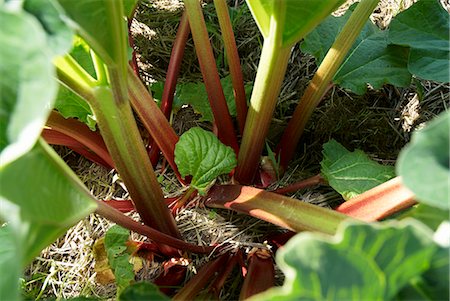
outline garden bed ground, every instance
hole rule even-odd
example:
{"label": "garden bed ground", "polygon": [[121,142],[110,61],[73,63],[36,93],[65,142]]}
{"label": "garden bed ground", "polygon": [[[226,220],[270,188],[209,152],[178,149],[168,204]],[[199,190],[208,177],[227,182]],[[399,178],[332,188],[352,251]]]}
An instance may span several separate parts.
{"label": "garden bed ground", "polygon": [[[354,95],[336,87],[330,91],[311,119],[297,150],[297,156],[283,177],[268,189],[275,189],[319,173],[322,145],[333,137],[349,149],[359,148],[376,160],[385,164],[393,165],[401,148],[408,142],[412,131],[450,106],[449,93],[450,84],[438,84],[426,81],[415,81],[414,85],[401,89],[386,85],[381,91],[369,91],[363,96]],[[114,285],[99,284],[96,278],[95,262],[92,250],[93,244],[111,226],[109,222],[95,215],[91,215],[68,231],[66,235],[44,250],[25,271],[24,290],[32,299],[49,297],[66,298],[80,295],[91,295],[104,298],[112,298],[116,294]],[[148,82],[163,81],[170,56],[172,42],[175,36],[182,5],[176,0],[143,1],[136,13],[133,30],[142,78]],[[176,219],[183,237],[188,241],[198,244],[232,242],[237,247],[250,248],[255,245],[262,246],[265,233],[277,227],[262,221],[228,211],[212,210],[198,206],[180,211]],[[301,53],[297,44],[293,50],[269,137],[269,142],[274,146],[316,68],[313,58]],[[116,173],[90,162],[65,148],[57,148],[59,152],[98,199],[127,199],[128,195]],[[252,82],[257,68],[262,40],[254,21],[242,1],[232,1],[235,6],[233,22],[239,51],[241,56],[245,81]],[[323,206],[333,206],[342,201],[339,195],[329,187],[322,186],[298,191],[292,197]],[[205,14],[220,74],[225,77],[227,71],[218,27],[212,4],[206,4]],[[414,1],[383,0],[372,19],[381,27],[387,27],[392,16]],[[181,82],[202,81],[192,41],[188,41],[180,78]],[[172,121],[178,135],[195,125],[206,127],[210,125],[198,122],[198,117],[189,106],[174,114]],[[157,170],[160,182],[167,197],[179,196],[183,189],[162,161]],[[137,276],[140,279],[151,279],[162,271],[161,264],[145,261]],[[236,277],[228,282],[222,296],[224,300],[234,300],[238,295],[237,282],[242,281]],[[208,259],[200,256],[192,256],[188,277]],[[282,283],[282,274],[278,272],[278,281]],[[133,236],[141,241],[142,237]]]}

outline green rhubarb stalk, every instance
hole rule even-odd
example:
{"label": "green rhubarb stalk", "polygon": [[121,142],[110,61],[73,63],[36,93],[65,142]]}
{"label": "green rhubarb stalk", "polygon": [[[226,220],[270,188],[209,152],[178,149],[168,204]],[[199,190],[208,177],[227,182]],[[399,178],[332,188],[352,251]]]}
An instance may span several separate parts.
{"label": "green rhubarb stalk", "polygon": [[185,0],[184,2],[186,11],[188,15],[191,30],[204,82],[214,119],[218,129],[218,137],[224,144],[233,148],[238,154],[239,148],[232,120],[220,81],[212,49],[210,44],[205,22],[199,0]]}
{"label": "green rhubarb stalk", "polygon": [[341,221],[351,218],[338,212],[297,200],[284,196],[248,186],[232,185],[217,185],[210,190],[206,198],[206,206],[216,208],[229,209],[255,217],[295,232],[306,231],[304,230],[315,231],[333,235]]}
{"label": "green rhubarb stalk", "polygon": [[299,102],[295,111],[277,147],[277,152],[280,156],[280,167],[285,170],[289,162],[292,158],[299,140],[312,113],[330,87],[331,82],[350,49],[370,15],[380,0],[363,0],[357,6],[342,30],[337,37],[318,69]]}
{"label": "green rhubarb stalk", "polygon": [[240,132],[242,134],[244,129],[247,112],[247,104],[242,71],[237,47],[228,10],[227,4],[225,0],[214,0],[214,3],[224,43],[224,46],[229,67],[233,86],[236,106],[237,121],[239,126]]}
{"label": "green rhubarb stalk", "polygon": [[264,147],[265,141],[277,100],[285,74],[291,50],[291,46],[285,47],[282,46],[282,30],[277,28],[281,22],[276,22],[275,20],[270,23],[270,33],[264,42],[257,74],[255,80],[246,122],[238,158],[238,163],[235,177],[238,182],[245,184],[251,184],[260,164],[260,156]]}
{"label": "green rhubarb stalk", "polygon": [[114,94],[108,86],[98,86],[97,82],[90,77],[78,63],[69,56],[65,56],[55,62],[59,80],[70,89],[88,101],[91,106],[108,150],[120,175],[123,180],[144,223],[156,229],[175,237],[180,237],[179,233],[174,220],[164,201],[164,197],[149,160],[135,121],[128,99],[122,95],[124,77],[118,74],[117,69],[108,68],[109,77],[113,85],[117,83]]}

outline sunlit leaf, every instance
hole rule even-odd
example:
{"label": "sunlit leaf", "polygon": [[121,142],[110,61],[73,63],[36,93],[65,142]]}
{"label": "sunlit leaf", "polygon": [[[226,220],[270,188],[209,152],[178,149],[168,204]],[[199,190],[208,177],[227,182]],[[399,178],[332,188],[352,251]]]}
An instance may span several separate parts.
{"label": "sunlit leaf", "polygon": [[176,145],[175,150],[175,161],[179,170],[180,174],[184,177],[188,175],[192,175],[192,180],[190,185],[198,190],[200,194],[204,194],[209,185],[220,175],[231,172],[236,165],[237,161],[234,151],[220,142],[217,137],[213,134],[198,127],[190,129],[181,136],[179,141]]}

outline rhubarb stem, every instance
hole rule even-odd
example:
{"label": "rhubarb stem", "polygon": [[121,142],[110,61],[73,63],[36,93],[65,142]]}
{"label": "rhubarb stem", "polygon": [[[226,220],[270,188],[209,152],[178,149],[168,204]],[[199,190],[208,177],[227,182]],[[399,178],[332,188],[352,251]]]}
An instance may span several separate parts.
{"label": "rhubarb stem", "polygon": [[389,216],[397,212],[415,205],[414,194],[405,186],[402,183],[401,177],[396,177],[361,194],[347,201],[335,209],[337,211],[357,219],[362,220],[367,222],[371,222],[379,220]]}
{"label": "rhubarb stem", "polygon": [[240,134],[243,134],[247,112],[248,109],[246,99],[243,76],[238,51],[230,18],[228,10],[228,6],[225,0],[214,0],[214,3],[224,43],[224,46],[229,67],[233,87],[236,106],[236,111]]}
{"label": "rhubarb stem", "polygon": [[250,105],[248,113],[240,149],[235,177],[238,182],[245,184],[251,184],[260,164],[261,154],[265,144],[265,139],[267,135],[273,113],[285,74],[291,50],[291,47],[281,47],[282,32],[276,28],[278,23],[274,20],[270,22],[271,26],[271,34],[265,39],[250,101]]}
{"label": "rhubarb stem", "polygon": [[221,84],[211,45],[209,39],[201,6],[199,0],[185,0],[184,2],[186,11],[188,15],[189,22],[204,82],[214,119],[219,131],[218,138],[225,144],[233,148],[238,154],[239,148],[231,116],[227,104]]}
{"label": "rhubarb stem", "polygon": [[302,180],[298,182],[296,182],[285,187],[279,188],[271,192],[274,192],[272,193],[283,194],[295,192],[301,189],[303,189],[325,183],[323,177],[319,174],[316,175],[307,179]]}
{"label": "rhubarb stem", "polygon": [[285,130],[280,142],[277,147],[277,154],[281,156],[280,165],[284,171],[294,155],[296,147],[306,125],[314,110],[320,102],[330,87],[330,83],[344,60],[370,15],[380,0],[366,0],[359,3],[341,31],[322,62],[299,102],[293,115]]}

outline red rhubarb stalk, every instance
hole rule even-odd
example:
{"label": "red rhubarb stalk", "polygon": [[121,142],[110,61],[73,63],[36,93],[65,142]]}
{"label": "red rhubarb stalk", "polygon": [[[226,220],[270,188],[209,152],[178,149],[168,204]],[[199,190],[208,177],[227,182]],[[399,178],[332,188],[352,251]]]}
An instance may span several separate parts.
{"label": "red rhubarb stalk", "polygon": [[[160,108],[166,118],[169,119],[172,109],[173,102],[177,81],[178,78],[186,44],[190,33],[190,28],[186,12],[184,12],[181,18],[177,33],[173,45],[170,59],[163,91]],[[155,165],[159,158],[159,154],[160,150],[157,143],[153,140],[150,144],[149,156],[153,164]]]}
{"label": "red rhubarb stalk", "polygon": [[369,222],[377,221],[397,212],[410,207],[416,204],[413,193],[405,186],[402,183],[401,177],[396,177],[361,194],[347,201],[336,208],[337,211],[357,219]]}
{"label": "red rhubarb stalk", "polygon": [[68,136],[73,138],[94,152],[106,162],[110,166],[114,166],[114,163],[101,136],[98,132],[94,132],[90,130],[88,126],[75,119],[71,118],[66,119],[56,111],[52,111],[47,121],[46,125],[52,129],[62,133]]}
{"label": "red rhubarb stalk", "polygon": [[48,128],[43,130],[41,135],[45,140],[48,144],[65,146],[88,159],[93,162],[103,166],[108,169],[113,169],[114,167],[90,150],[84,145],[73,138],[62,133]]}
{"label": "red rhubarb stalk", "polygon": [[205,264],[193,278],[171,299],[175,301],[179,300],[180,301],[193,300],[198,294],[211,280],[215,273],[221,269],[226,262],[228,258],[228,254],[224,254],[218,258]]}
{"label": "red rhubarb stalk", "polygon": [[233,148],[237,154],[239,149],[233,123],[227,104],[221,84],[211,45],[209,39],[200,3],[198,0],[185,0],[184,2],[186,11],[188,15],[191,30],[204,82],[214,119],[219,131],[218,138],[225,144]]}
{"label": "red rhubarb stalk", "polygon": [[274,286],[275,280],[275,274],[274,265],[270,251],[262,249],[257,249],[251,251],[248,256],[248,271],[243,284],[240,295],[240,300],[244,300],[254,295],[262,292]]}
{"label": "red rhubarb stalk", "polygon": [[314,186],[325,183],[324,179],[323,178],[320,174],[314,176],[307,179],[296,182],[285,187],[279,188],[273,191],[275,193],[279,194],[283,194],[295,192],[301,189],[307,188],[313,186]]}
{"label": "red rhubarb stalk", "polygon": [[236,106],[237,119],[239,127],[240,133],[242,135],[244,129],[247,112],[247,104],[242,71],[238,51],[230,18],[227,4],[225,0],[214,0],[214,3],[221,31],[228,63],[233,86]]}

